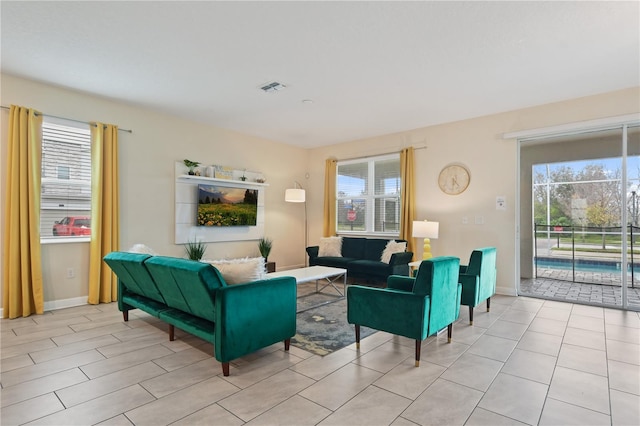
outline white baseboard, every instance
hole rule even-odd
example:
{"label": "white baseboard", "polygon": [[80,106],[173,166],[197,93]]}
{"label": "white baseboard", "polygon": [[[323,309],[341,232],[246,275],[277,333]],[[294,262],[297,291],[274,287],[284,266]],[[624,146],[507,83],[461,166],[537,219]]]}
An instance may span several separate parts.
{"label": "white baseboard", "polygon": [[44,310],[48,311],[65,308],[79,306],[87,304],[87,296],[83,296],[74,298],[49,301],[44,303]]}
{"label": "white baseboard", "polygon": [[497,294],[509,296],[517,296],[516,288],[512,287],[501,287],[497,286],[496,289],[495,293]]}
{"label": "white baseboard", "polygon": [[[87,296],[73,298],[44,302],[44,311],[48,311],[65,308],[79,306],[87,304]],[[3,318],[3,308],[0,308],[0,318]]]}

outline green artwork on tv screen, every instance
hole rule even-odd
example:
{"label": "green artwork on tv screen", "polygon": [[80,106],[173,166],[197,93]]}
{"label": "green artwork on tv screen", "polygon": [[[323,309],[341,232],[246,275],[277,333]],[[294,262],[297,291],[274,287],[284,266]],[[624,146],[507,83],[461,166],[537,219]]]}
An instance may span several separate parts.
{"label": "green artwork on tv screen", "polygon": [[213,185],[202,185],[198,186],[197,226],[225,227],[232,226],[256,226],[257,220],[257,213],[258,191],[244,188]]}

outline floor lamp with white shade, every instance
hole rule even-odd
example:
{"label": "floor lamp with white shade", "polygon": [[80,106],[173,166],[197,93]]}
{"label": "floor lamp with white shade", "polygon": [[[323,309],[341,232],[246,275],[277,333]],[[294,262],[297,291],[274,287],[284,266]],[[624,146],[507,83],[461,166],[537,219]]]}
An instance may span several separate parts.
{"label": "floor lamp with white shade", "polygon": [[[305,242],[304,249],[306,250],[308,243],[307,217],[306,198],[306,192],[296,180],[294,183],[294,188],[290,188],[285,190],[285,201],[295,203],[304,203],[304,229],[305,237],[304,244]],[[307,258],[305,254],[305,259],[304,264],[306,267],[306,260]]]}

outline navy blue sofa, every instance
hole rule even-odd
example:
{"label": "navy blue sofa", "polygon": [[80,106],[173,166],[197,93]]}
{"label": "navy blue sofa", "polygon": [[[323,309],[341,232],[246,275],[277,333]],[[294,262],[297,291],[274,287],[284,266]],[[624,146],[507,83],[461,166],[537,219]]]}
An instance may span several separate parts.
{"label": "navy blue sofa", "polygon": [[[379,282],[386,282],[388,276],[393,275],[410,276],[410,268],[408,264],[412,261],[413,252],[394,253],[388,264],[381,261],[381,255],[387,244],[388,240],[384,239],[353,237],[342,237],[342,257],[325,256],[319,257],[319,246],[311,246],[306,248],[310,266],[320,265],[347,269],[348,277]],[[397,238],[396,242],[407,242]]]}

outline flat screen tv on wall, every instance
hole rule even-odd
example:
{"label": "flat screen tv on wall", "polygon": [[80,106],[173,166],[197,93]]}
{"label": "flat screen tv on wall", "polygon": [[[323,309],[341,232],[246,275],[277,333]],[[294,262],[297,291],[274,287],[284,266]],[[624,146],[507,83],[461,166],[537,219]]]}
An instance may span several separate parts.
{"label": "flat screen tv on wall", "polygon": [[232,226],[256,226],[257,220],[257,212],[258,190],[253,190],[244,188],[199,184],[198,189],[197,226],[223,227]]}

